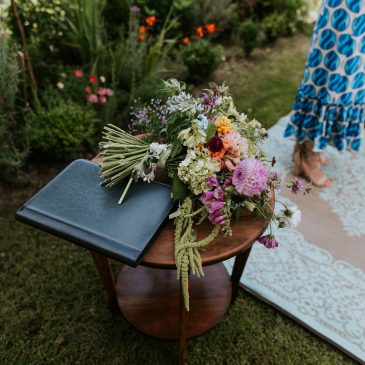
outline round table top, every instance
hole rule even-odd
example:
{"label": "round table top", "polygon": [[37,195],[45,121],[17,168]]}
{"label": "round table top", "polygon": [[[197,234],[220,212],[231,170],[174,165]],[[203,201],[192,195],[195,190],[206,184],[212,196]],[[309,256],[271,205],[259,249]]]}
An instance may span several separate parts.
{"label": "round table top", "polygon": [[[232,236],[225,237],[222,232],[200,252],[203,266],[214,264],[228,259],[248,249],[262,234],[267,226],[267,221],[258,219],[251,214],[246,214],[235,221],[233,218],[231,224],[232,232]],[[176,264],[174,256],[174,235],[175,227],[171,219],[160,232],[152,245],[144,255],[140,264],[146,266],[168,269],[176,269]],[[212,231],[212,224],[206,221],[200,225],[195,227],[199,240],[207,236]],[[274,207],[274,199],[272,199],[271,206]]]}

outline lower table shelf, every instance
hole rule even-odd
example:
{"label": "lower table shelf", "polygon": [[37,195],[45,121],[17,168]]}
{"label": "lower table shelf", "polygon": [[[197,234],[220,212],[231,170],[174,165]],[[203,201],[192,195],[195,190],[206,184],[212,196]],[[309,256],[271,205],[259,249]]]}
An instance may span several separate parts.
{"label": "lower table shelf", "polygon": [[[150,336],[166,340],[177,340],[179,336],[179,326],[181,297],[180,290],[180,283],[177,279],[175,270],[169,270],[150,268],[142,266],[135,268],[124,266],[120,273],[117,281],[116,290],[118,304],[123,315],[136,329]],[[218,323],[228,309],[230,303],[232,287],[231,280],[223,264],[218,264],[204,267],[204,277],[190,276],[190,310],[187,320],[186,337],[191,338],[202,334],[208,331]]]}

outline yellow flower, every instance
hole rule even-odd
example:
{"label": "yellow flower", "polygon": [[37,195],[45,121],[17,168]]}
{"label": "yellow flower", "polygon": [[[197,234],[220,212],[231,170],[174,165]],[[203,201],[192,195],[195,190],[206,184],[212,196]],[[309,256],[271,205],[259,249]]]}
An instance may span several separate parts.
{"label": "yellow flower", "polygon": [[233,127],[229,118],[222,116],[216,123],[216,129],[218,133],[218,134],[225,135],[233,131]]}

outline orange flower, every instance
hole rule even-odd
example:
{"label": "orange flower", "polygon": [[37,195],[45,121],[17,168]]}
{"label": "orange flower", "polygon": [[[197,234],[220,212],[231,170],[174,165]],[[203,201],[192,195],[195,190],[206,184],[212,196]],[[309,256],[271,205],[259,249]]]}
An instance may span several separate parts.
{"label": "orange flower", "polygon": [[146,31],[146,27],[144,26],[140,26],[139,29],[140,34],[141,33],[145,33]]}
{"label": "orange flower", "polygon": [[145,39],[145,34],[144,33],[140,33],[139,35],[139,39],[140,41],[144,41]]}
{"label": "orange flower", "polygon": [[228,117],[222,116],[216,123],[216,129],[218,133],[218,134],[225,135],[232,131],[233,129],[230,119],[226,118]]}
{"label": "orange flower", "polygon": [[207,33],[212,34],[216,32],[217,28],[215,23],[210,23],[205,25],[205,30],[206,28]]}
{"label": "orange flower", "polygon": [[189,37],[186,37],[182,38],[181,42],[184,44],[186,44],[190,43],[190,38]]}
{"label": "orange flower", "polygon": [[151,27],[155,24],[157,20],[156,16],[147,16],[145,20],[147,25]]}
{"label": "orange flower", "polygon": [[198,37],[201,38],[205,37],[204,36],[204,31],[202,26],[200,26],[196,28],[196,32]]}

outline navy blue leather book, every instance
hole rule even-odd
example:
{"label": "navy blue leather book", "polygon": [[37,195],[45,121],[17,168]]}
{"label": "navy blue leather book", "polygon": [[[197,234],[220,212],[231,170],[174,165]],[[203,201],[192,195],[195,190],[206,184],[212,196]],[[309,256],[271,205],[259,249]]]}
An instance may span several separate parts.
{"label": "navy blue leather book", "polygon": [[123,190],[123,184],[110,189],[100,185],[99,168],[97,164],[86,160],[77,160],[73,162],[19,209],[16,214],[16,219],[89,249],[133,266],[136,266],[162,226],[174,204],[171,198],[171,186],[154,182],[149,183],[140,181],[133,183],[121,206],[117,204]]}

